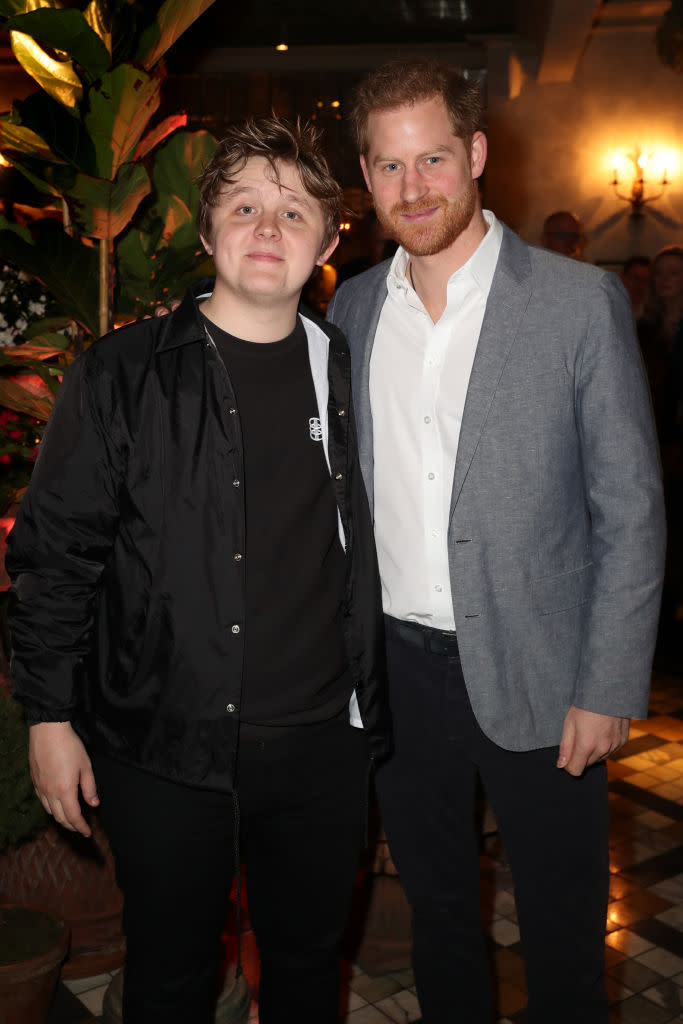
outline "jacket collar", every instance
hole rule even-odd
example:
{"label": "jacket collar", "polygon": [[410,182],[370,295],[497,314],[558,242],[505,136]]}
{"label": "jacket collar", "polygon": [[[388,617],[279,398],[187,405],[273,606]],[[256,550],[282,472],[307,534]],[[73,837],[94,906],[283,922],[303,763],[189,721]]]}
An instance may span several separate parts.
{"label": "jacket collar", "polygon": [[194,283],[187,291],[180,305],[167,316],[163,318],[163,322],[155,349],[157,353],[177,348],[187,344],[205,341],[205,333],[198,307],[198,301],[200,297],[212,294],[215,278],[203,278]]}

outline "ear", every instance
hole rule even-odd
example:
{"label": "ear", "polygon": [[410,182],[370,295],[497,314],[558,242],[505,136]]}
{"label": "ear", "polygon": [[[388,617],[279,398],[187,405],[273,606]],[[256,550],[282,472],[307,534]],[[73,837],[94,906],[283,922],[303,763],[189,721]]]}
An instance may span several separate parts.
{"label": "ear", "polygon": [[200,234],[200,239],[203,246],[206,252],[209,256],[213,256],[213,248],[204,236],[204,235]]}
{"label": "ear", "polygon": [[484,170],[487,156],[487,139],[483,132],[479,131],[474,133],[472,139],[470,157],[472,178],[476,179],[480,177]]}
{"label": "ear", "polygon": [[326,263],[329,257],[335,250],[339,242],[339,236],[338,233],[329,245],[320,255],[316,261],[315,266],[321,266]]}
{"label": "ear", "polygon": [[367,162],[362,154],[360,157],[360,163],[362,171],[368,189],[372,194],[372,188],[367,166]]}

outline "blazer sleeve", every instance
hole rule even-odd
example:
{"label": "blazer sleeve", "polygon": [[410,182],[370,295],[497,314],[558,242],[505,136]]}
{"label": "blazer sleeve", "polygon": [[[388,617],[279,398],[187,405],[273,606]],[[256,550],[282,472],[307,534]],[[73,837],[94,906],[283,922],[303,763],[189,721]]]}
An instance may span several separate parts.
{"label": "blazer sleeve", "polygon": [[81,698],[81,688],[84,684],[83,662],[90,647],[98,587],[117,527],[118,517],[117,497],[121,458],[108,427],[103,424],[101,401],[94,393],[94,381],[102,378],[95,361],[92,349],[66,372],[42,441],[32,478],[8,541],[7,569],[12,581],[9,609],[9,622],[12,638],[12,672],[15,696],[26,706],[28,722],[70,720]]}
{"label": "blazer sleeve", "polygon": [[627,296],[615,276],[607,273],[598,279],[591,315],[577,363],[575,405],[586,494],[591,522],[591,556],[594,569],[594,586],[587,606],[580,665],[573,701],[580,709],[626,717],[646,717],[663,575],[665,548],[665,523],[659,455],[648,387]]}

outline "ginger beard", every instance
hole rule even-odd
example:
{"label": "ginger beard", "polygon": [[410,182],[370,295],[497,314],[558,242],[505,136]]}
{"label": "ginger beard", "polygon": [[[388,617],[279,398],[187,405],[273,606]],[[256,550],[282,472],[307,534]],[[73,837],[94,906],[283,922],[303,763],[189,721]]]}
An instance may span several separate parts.
{"label": "ginger beard", "polygon": [[[410,256],[432,256],[450,247],[471,222],[475,212],[478,194],[476,180],[470,180],[456,198],[449,201],[446,196],[437,193],[421,199],[414,203],[397,203],[388,210],[375,206],[378,219],[386,232],[401,245]],[[425,210],[434,209],[435,205],[440,208],[442,214],[433,216],[428,223],[411,224],[404,219],[405,215],[415,214]]]}

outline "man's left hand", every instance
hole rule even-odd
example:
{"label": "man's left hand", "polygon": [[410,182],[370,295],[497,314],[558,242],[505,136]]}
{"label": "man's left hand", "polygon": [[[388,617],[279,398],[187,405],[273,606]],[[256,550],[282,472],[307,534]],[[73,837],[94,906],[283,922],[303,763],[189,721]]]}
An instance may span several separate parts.
{"label": "man's left hand", "polygon": [[629,719],[591,712],[572,706],[566,715],[560,745],[557,767],[565,769],[571,775],[580,776],[587,767],[614,754],[628,739]]}

